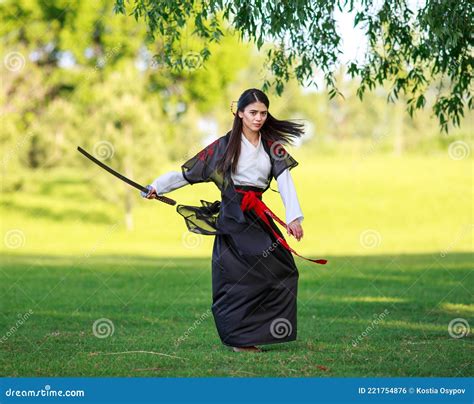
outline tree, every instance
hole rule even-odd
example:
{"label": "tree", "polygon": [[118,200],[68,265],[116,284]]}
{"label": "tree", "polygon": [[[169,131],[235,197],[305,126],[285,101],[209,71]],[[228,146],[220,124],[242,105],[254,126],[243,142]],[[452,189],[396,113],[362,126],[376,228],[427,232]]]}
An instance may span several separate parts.
{"label": "tree", "polygon": [[[89,103],[84,106],[83,116],[88,116],[83,125],[83,130],[90,135],[84,141],[84,146],[100,159],[120,171],[129,178],[142,178],[146,175],[155,176],[161,164],[167,162],[167,149],[160,134],[164,130],[163,115],[160,109],[154,107],[153,103],[147,102],[146,89],[147,77],[137,70],[131,61],[127,64],[123,64],[112,73],[108,75],[105,81],[97,84],[93,89],[84,89],[90,97]],[[133,229],[133,219],[132,212],[137,194],[136,190],[113,179],[107,174],[93,177],[91,184],[101,197],[115,203],[123,203],[125,214],[125,223],[128,230]],[[83,164],[90,167],[90,162],[82,159]],[[92,169],[97,170],[97,166]]]}
{"label": "tree", "polygon": [[[199,148],[202,135],[196,125],[196,112],[213,115],[215,105],[221,105],[229,99],[225,93],[226,88],[248,57],[250,47],[239,46],[237,38],[228,36],[213,51],[212,63],[203,70],[190,69],[180,72],[172,71],[158,60],[151,60],[151,52],[158,53],[165,43],[156,41],[150,51],[145,47],[146,33],[145,27],[124,16],[116,16],[113,11],[113,0],[86,0],[79,2],[60,0],[7,0],[0,3],[0,51],[2,55],[0,97],[0,111],[2,118],[0,129],[0,147],[6,151],[1,162],[2,190],[17,190],[26,183],[19,178],[24,170],[49,170],[58,167],[83,167],[94,172],[98,170],[76,152],[79,144],[128,176],[146,181],[144,177],[155,178],[170,158],[181,161],[194,147]],[[90,185],[97,195],[117,204],[123,203],[127,228],[133,227],[132,213],[134,194],[130,187],[122,187],[107,175],[91,176]],[[190,49],[201,44],[201,40],[195,38],[183,45],[187,51],[187,64],[197,61]]]}
{"label": "tree", "polygon": [[132,0],[115,0],[115,12],[133,15],[137,20],[142,18],[146,21],[151,39],[158,33],[164,45],[161,57],[168,66],[179,70],[189,66],[189,58],[179,45],[185,27],[192,23],[193,33],[205,41],[198,53],[204,62],[210,57],[209,44],[221,41],[225,24],[229,24],[244,38],[256,43],[259,50],[267,43],[266,60],[267,75],[262,86],[264,91],[273,86],[278,94],[282,94],[286,84],[293,76],[302,85],[312,84],[316,72],[322,72],[331,98],[341,94],[337,88],[334,77],[339,54],[341,38],[337,32],[334,11],[355,12],[354,25],[363,28],[369,44],[364,62],[349,61],[347,70],[352,76],[360,78],[358,94],[361,99],[365,92],[387,83],[392,87],[387,98],[394,102],[402,92],[406,94],[407,109],[410,114],[426,105],[425,94],[434,83],[440,83],[433,110],[438,118],[441,129],[447,132],[449,122],[458,127],[466,109],[472,109],[474,103],[471,91],[473,72],[472,44],[473,40],[472,3],[468,0],[427,0],[423,7],[414,10],[410,9],[408,0],[386,0],[380,3],[367,0],[302,0],[298,1],[266,0],[214,0],[206,1],[182,0],[174,1]]}

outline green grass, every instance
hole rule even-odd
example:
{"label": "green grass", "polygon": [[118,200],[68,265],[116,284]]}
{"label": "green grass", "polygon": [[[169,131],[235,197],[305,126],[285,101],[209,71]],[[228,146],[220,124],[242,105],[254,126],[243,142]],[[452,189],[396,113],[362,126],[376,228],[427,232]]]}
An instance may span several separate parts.
{"label": "green grass", "polygon": [[[301,275],[298,302],[298,338],[296,342],[266,346],[267,351],[260,354],[240,354],[229,351],[221,345],[211,315],[207,315],[211,293],[210,265],[207,259],[153,259],[121,256],[99,257],[7,257],[2,273],[1,294],[5,300],[0,329],[8,330],[21,315],[31,309],[33,313],[2,345],[1,376],[302,376],[473,376],[472,357],[467,353],[472,346],[472,336],[456,339],[449,336],[448,323],[459,316],[471,321],[474,308],[467,285],[472,283],[471,258],[466,254],[452,254],[442,260],[434,255],[379,256],[369,257],[330,257],[333,269],[324,271],[313,268],[311,264],[298,262]],[[115,332],[105,339],[94,336],[92,328],[94,321],[101,318],[111,319]],[[372,324],[374,328],[354,347],[351,343]],[[163,353],[174,357],[140,353],[121,353],[127,351],[143,351]],[[373,319],[385,312],[382,322],[374,325]],[[189,331],[187,337],[176,347],[175,341]]]}
{"label": "green grass", "polygon": [[[8,376],[472,376],[472,333],[461,339],[449,337],[448,322],[461,317],[473,325],[472,276],[473,259],[472,160],[453,161],[446,156],[400,158],[371,156],[363,160],[296,156],[301,165],[292,171],[305,217],[303,224],[305,235],[300,244],[290,238],[290,243],[301,254],[330,260],[326,268],[296,258],[300,274],[298,302],[298,338],[296,342],[266,346],[267,352],[255,355],[233,353],[222,347],[209,309],[211,304],[211,254],[213,237],[187,234],[183,219],[170,206],[136,197],[134,230],[125,231],[120,200],[103,201],[93,195],[89,177],[100,175],[114,191],[126,189],[121,183],[95,168],[88,172],[41,172],[28,174],[22,192],[3,194],[0,203],[2,234],[0,280],[0,374]],[[198,184],[168,194],[182,203],[196,204],[200,199],[215,200],[220,196],[211,184]],[[92,326],[101,317],[113,321],[114,334],[102,339],[93,335]],[[263,199],[283,218],[284,210],[278,194],[268,191]],[[351,342],[362,334],[385,309],[389,313],[354,347]],[[20,316],[32,309],[32,314],[16,331],[10,333]],[[189,334],[177,347],[174,342],[189,330]],[[124,353],[132,351],[143,351],[166,354]]]}

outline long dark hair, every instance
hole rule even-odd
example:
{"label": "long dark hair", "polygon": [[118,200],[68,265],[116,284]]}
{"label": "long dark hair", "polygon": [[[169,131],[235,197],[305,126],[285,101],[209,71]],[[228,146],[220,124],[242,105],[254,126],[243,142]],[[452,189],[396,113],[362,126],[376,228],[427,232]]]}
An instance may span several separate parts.
{"label": "long dark hair", "polygon": [[[232,128],[230,132],[230,138],[223,158],[219,161],[218,166],[219,171],[226,172],[231,167],[232,173],[235,173],[240,154],[241,136],[243,127],[242,118],[239,117],[238,111],[243,112],[248,105],[255,102],[262,102],[269,110],[269,98],[259,89],[252,88],[244,91],[241,95],[238,101]],[[262,142],[270,140],[277,141],[282,144],[292,144],[295,139],[304,135],[304,124],[294,122],[287,120],[279,120],[272,116],[268,110],[264,125],[260,128],[261,140]]]}

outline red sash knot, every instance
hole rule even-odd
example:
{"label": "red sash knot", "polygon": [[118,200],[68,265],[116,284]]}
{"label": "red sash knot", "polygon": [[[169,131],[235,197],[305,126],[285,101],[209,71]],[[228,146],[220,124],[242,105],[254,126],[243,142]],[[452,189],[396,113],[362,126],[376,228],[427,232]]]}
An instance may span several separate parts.
{"label": "red sash knot", "polygon": [[288,244],[284,238],[280,237],[271,225],[268,219],[269,215],[288,231],[288,226],[270,210],[262,200],[257,197],[262,195],[261,191],[244,190],[236,189],[236,191],[244,195],[241,202],[241,207],[242,211],[253,210],[263,221],[272,232],[275,237],[276,237],[277,241],[283,245],[285,249],[298,256],[309,261],[319,264],[327,264],[327,259],[313,259],[307,258],[299,254],[293,249]]}

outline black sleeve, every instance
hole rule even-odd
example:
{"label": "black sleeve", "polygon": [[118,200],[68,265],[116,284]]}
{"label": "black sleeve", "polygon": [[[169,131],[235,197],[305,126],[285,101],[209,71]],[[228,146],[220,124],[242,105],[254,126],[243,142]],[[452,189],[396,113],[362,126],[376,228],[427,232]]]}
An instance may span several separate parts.
{"label": "black sleeve", "polygon": [[212,180],[211,175],[215,168],[216,161],[216,149],[217,141],[216,141],[207,146],[193,157],[184,163],[181,167],[183,176],[191,185],[197,183],[208,182]]}

